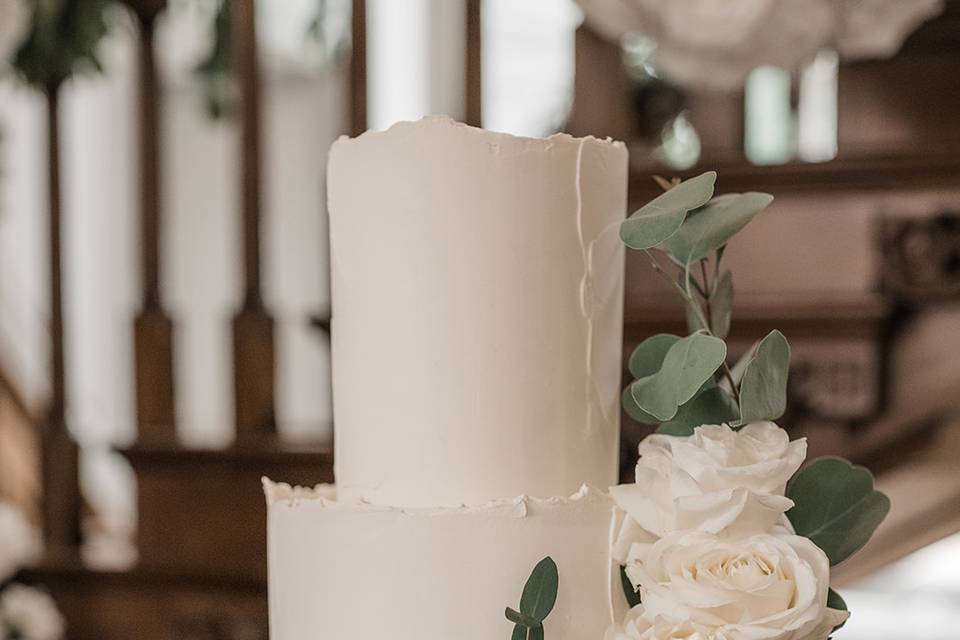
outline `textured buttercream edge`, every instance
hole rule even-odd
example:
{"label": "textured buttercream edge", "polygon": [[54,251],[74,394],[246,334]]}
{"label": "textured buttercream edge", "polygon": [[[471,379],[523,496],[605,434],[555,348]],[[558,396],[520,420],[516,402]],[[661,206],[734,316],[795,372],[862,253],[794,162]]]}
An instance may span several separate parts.
{"label": "textured buttercream edge", "polygon": [[589,502],[597,502],[613,506],[614,502],[609,493],[585,483],[575,492],[569,496],[543,498],[521,495],[512,498],[496,499],[477,505],[466,505],[442,507],[404,507],[376,504],[360,500],[346,502],[338,501],[335,496],[336,489],[334,485],[319,484],[313,487],[293,486],[287,483],[273,481],[263,476],[262,481],[268,507],[278,504],[293,506],[302,503],[311,504],[326,508],[370,511],[395,512],[416,515],[434,515],[480,513],[513,508],[526,509],[550,508]]}
{"label": "textured buttercream edge", "polygon": [[333,147],[376,139],[388,138],[395,135],[402,135],[406,130],[438,125],[447,126],[462,131],[485,136],[491,142],[508,142],[530,148],[532,150],[548,150],[558,142],[578,144],[585,142],[616,150],[626,150],[626,143],[609,137],[600,138],[590,135],[579,137],[563,132],[554,133],[546,137],[537,137],[517,135],[480,128],[456,120],[447,115],[429,115],[414,121],[399,121],[382,130],[368,130],[356,136],[342,135],[333,143]]}

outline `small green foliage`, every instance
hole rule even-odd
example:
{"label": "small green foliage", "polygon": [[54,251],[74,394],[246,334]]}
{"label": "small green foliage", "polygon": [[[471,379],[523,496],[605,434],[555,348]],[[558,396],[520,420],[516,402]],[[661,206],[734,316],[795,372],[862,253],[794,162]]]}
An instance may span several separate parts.
{"label": "small green foliage", "polygon": [[652,201],[632,214],[620,227],[620,237],[628,247],[639,250],[654,247],[666,240],[680,229],[683,224],[688,212],[701,206],[712,198],[716,176],[716,172],[708,172],[683,182],[660,195]]}
{"label": "small green foliage", "polygon": [[544,636],[543,627],[543,622],[553,609],[557,598],[559,579],[558,569],[554,561],[549,556],[542,559],[534,568],[523,589],[518,612],[508,606],[505,610],[505,615],[508,620],[515,623],[512,638],[516,640],[542,640]]}
{"label": "small green foliage", "polygon": [[641,599],[639,594],[636,590],[627,575],[625,566],[620,566],[620,572],[621,586],[626,600],[631,609],[641,603]]}
{"label": "small green foliage", "polygon": [[[727,366],[725,338],[729,335],[734,294],[732,273],[719,267],[728,241],[773,201],[771,195],[759,193],[713,195],[717,175],[711,171],[683,182],[657,181],[666,191],[636,212],[621,225],[621,237],[627,246],[645,252],[654,270],[679,293],[684,302],[689,336],[684,338],[667,334],[654,335],[641,343],[630,357],[629,368],[635,379],[621,397],[624,409],[630,417],[645,424],[659,424],[658,432],[686,436],[699,424],[728,422],[735,427],[747,421],[778,418],[785,411],[789,348],[781,333],[775,332],[763,340],[733,371]],[[680,268],[675,278],[670,277],[654,255],[654,250],[665,253]]]}
{"label": "small green foliage", "polygon": [[682,338],[671,334],[657,334],[641,342],[634,350],[629,361],[629,370],[634,377],[639,379],[653,374],[660,370],[668,350]]}
{"label": "small green foliage", "polygon": [[786,513],[797,534],[808,537],[824,551],[833,566],[838,564],[863,547],[890,510],[889,497],[874,489],[873,475],[867,470],[840,458],[824,457],[819,458],[803,469],[789,483],[786,494],[796,504]]}
{"label": "small green foliage", "polygon": [[712,424],[729,423],[739,419],[739,413],[735,401],[711,379],[704,386],[692,399],[680,407],[673,419],[660,424],[657,433],[679,436],[688,436],[693,434],[696,427],[705,424]]}
{"label": "small green foliage", "polygon": [[758,345],[751,358],[747,361],[740,386],[740,400],[741,420],[745,423],[761,420],[773,420],[782,416],[786,408],[788,375],[791,352],[788,342],[781,332],[773,330]]}
{"label": "small green foliage", "polygon": [[690,400],[707,380],[711,378],[724,361],[726,354],[726,346],[724,342],[703,332],[698,332],[675,342],[668,350],[658,372],[635,381],[631,386],[632,396],[639,408],[663,422],[673,419],[681,405]]}
{"label": "small green foliage", "polygon": [[[830,608],[842,611],[849,611],[849,610],[843,598],[835,591],[832,588],[828,590],[827,605]],[[846,620],[835,627],[834,626],[833,632],[841,628],[846,624]]]}
{"label": "small green foliage", "polygon": [[742,194],[728,194],[714,198],[707,205],[690,215],[676,233],[664,240],[661,248],[669,254],[673,260],[682,265],[694,264],[725,245],[739,231],[772,202],[773,197],[768,194],[750,192]]}
{"label": "small green foliage", "polygon": [[33,20],[27,37],[15,55],[14,66],[19,76],[29,85],[41,90],[48,90],[61,84],[75,74],[102,70],[99,47],[109,30],[108,14],[113,2],[109,0],[51,0],[33,2]]}

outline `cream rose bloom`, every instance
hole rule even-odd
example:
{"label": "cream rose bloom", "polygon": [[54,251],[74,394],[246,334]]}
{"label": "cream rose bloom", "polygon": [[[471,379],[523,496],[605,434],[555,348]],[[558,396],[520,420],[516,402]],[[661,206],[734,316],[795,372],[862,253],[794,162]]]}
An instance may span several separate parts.
{"label": "cream rose bloom", "polygon": [[52,598],[45,592],[21,585],[12,585],[0,595],[0,628],[4,624],[16,630],[22,640],[61,640],[65,632],[65,622]]}
{"label": "cream rose bloom", "polygon": [[725,640],[825,640],[834,627],[846,619],[847,613],[826,607],[829,584],[829,562],[825,554],[807,538],[789,534],[759,534],[741,538],[720,537],[700,532],[679,532],[647,545],[634,545],[626,569],[628,577],[638,589],[643,602],[624,631],[630,639],[657,640],[664,638],[713,638]]}
{"label": "cream rose bloom", "polygon": [[799,468],[806,456],[806,440],[802,439],[791,442],[786,432],[771,422],[754,422],[736,432],[727,425],[706,425],[696,428],[694,435],[683,437],[654,434],[639,445],[640,458],[636,468],[636,483],[611,487],[611,493],[617,503],[640,527],[659,537],[681,530],[736,534],[763,532],[783,522],[783,514],[794,504],[784,494],[787,481]]}

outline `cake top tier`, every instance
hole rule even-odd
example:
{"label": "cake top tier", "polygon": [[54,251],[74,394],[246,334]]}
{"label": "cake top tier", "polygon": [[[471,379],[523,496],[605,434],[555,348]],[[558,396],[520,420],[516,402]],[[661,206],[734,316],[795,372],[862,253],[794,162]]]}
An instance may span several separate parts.
{"label": "cake top tier", "polygon": [[440,506],[477,503],[524,494],[546,497],[572,494],[584,481],[603,488],[615,480],[618,444],[623,252],[617,231],[626,209],[627,152],[621,143],[558,134],[545,139],[522,138],[483,130],[435,117],[336,142],[331,151],[328,172],[331,251],[334,404],[337,482],[342,495],[402,506]]}

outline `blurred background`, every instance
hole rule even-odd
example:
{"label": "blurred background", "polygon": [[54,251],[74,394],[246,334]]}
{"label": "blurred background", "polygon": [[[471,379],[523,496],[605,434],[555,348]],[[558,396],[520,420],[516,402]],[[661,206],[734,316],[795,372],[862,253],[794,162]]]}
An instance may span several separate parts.
{"label": "blurred background", "polygon": [[[630,200],[637,207],[660,192],[652,176],[686,176],[708,169],[719,170],[718,191],[767,191],[777,197],[769,212],[739,236],[728,254],[737,287],[732,337],[742,350],[774,327],[784,331],[794,348],[790,409],[780,424],[810,441],[811,456],[836,452],[871,468],[894,503],[891,514],[864,552],[835,570],[835,583],[855,614],[840,635],[848,640],[960,638],[960,163],[960,3],[956,0],[579,0],[0,0],[0,500],[18,505],[42,530],[47,552],[21,579],[49,588],[67,621],[70,639],[266,639],[265,537],[261,474],[309,485],[332,480],[325,174],[326,150],[336,137],[440,112],[494,130],[537,137],[558,131],[623,139],[631,149]],[[636,253],[628,258],[624,353],[649,334],[683,331],[682,309]],[[624,418],[622,470],[629,477],[637,443],[649,430]]]}

